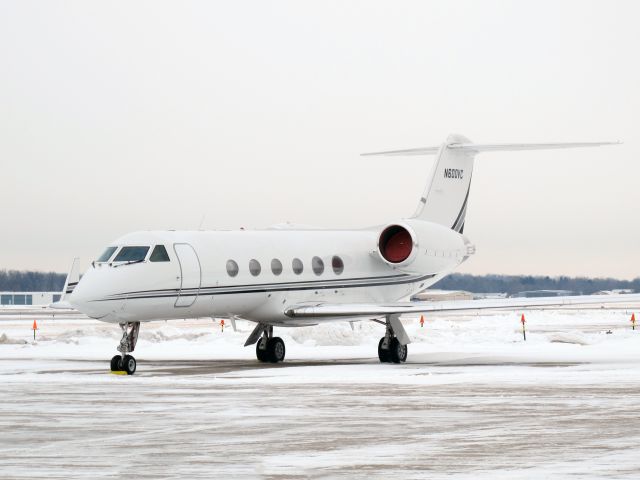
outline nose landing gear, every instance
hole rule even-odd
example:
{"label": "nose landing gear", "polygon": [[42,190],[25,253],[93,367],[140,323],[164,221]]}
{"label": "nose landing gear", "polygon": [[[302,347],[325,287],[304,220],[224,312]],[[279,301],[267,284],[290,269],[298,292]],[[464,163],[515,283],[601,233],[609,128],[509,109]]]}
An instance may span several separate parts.
{"label": "nose landing gear", "polygon": [[135,358],[131,355],[128,354],[134,350],[137,342],[140,326],[140,322],[131,322],[129,323],[121,323],[120,326],[123,332],[123,334],[117,349],[122,355],[115,355],[111,360],[111,372],[116,373],[125,373],[128,375],[134,375],[137,366]]}

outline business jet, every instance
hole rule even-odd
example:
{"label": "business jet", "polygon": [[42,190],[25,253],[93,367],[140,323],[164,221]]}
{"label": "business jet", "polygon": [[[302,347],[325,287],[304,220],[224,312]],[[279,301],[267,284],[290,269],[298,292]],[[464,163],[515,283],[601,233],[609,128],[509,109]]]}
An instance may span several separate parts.
{"label": "business jet", "polygon": [[410,218],[396,219],[384,225],[352,230],[332,230],[283,225],[264,230],[214,231],[150,231],[131,233],[113,241],[91,265],[81,279],[75,261],[67,278],[62,299],[54,307],[75,309],[95,319],[120,325],[123,333],[116,354],[111,361],[111,371],[132,374],[136,371],[136,360],[131,354],[135,348],[141,323],[158,320],[210,317],[229,319],[234,327],[236,318],[255,322],[255,326],[244,345],[256,345],[256,357],[261,362],[282,362],[285,357],[285,342],[274,334],[274,327],[303,327],[330,321],[374,320],[386,329],[378,344],[378,356],[381,363],[405,363],[410,339],[399,318],[403,314],[412,313],[591,304],[605,306],[621,302],[638,301],[639,295],[617,295],[542,298],[525,298],[423,303],[407,301],[410,297],[438,281],[475,253],[475,247],[463,233],[467,210],[475,154],[490,152],[600,146],[610,142],[549,144],[474,144],[461,135],[451,135],[438,147],[380,152],[364,155],[437,155],[429,179],[414,214]]}

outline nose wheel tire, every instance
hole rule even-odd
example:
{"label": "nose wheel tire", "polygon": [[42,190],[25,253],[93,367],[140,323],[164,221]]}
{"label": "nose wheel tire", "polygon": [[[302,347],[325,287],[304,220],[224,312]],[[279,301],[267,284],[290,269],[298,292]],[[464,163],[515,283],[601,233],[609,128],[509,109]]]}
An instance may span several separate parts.
{"label": "nose wheel tire", "polygon": [[285,357],[285,345],[283,340],[279,337],[274,337],[268,340],[266,352],[267,350],[268,360],[272,363],[277,363],[283,361]]}
{"label": "nose wheel tire", "polygon": [[120,355],[116,355],[111,359],[110,368],[112,372],[118,371],[122,371],[122,356]]}
{"label": "nose wheel tire", "polygon": [[135,373],[137,365],[134,357],[130,355],[126,355],[124,358],[123,366],[123,370],[127,372],[128,375],[132,375]]}
{"label": "nose wheel tire", "polygon": [[125,372],[129,375],[133,375],[136,371],[137,363],[134,357],[130,355],[126,355],[123,360],[122,355],[115,355],[111,360],[110,367],[112,372]]}

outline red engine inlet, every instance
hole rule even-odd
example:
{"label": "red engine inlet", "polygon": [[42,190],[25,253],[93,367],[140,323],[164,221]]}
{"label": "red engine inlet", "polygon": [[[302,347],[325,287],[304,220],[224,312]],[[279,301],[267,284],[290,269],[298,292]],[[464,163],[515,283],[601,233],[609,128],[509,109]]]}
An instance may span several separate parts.
{"label": "red engine inlet", "polygon": [[379,250],[384,259],[391,263],[401,263],[409,257],[413,248],[413,241],[411,235],[407,229],[398,225],[393,225],[386,228],[381,234],[379,240]]}

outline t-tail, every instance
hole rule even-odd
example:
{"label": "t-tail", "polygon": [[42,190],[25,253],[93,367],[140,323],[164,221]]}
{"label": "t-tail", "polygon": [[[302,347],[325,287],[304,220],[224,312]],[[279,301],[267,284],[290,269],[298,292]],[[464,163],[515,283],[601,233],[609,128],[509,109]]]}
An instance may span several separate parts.
{"label": "t-tail", "polygon": [[406,156],[411,155],[437,155],[436,161],[432,169],[426,187],[412,218],[415,218],[440,224],[450,228],[459,233],[463,233],[464,229],[472,178],[474,159],[476,154],[484,152],[553,149],[600,146],[605,145],[619,144],[620,142],[547,143],[539,144],[473,144],[466,137],[456,134],[451,134],[441,146],[368,153],[362,155]]}

